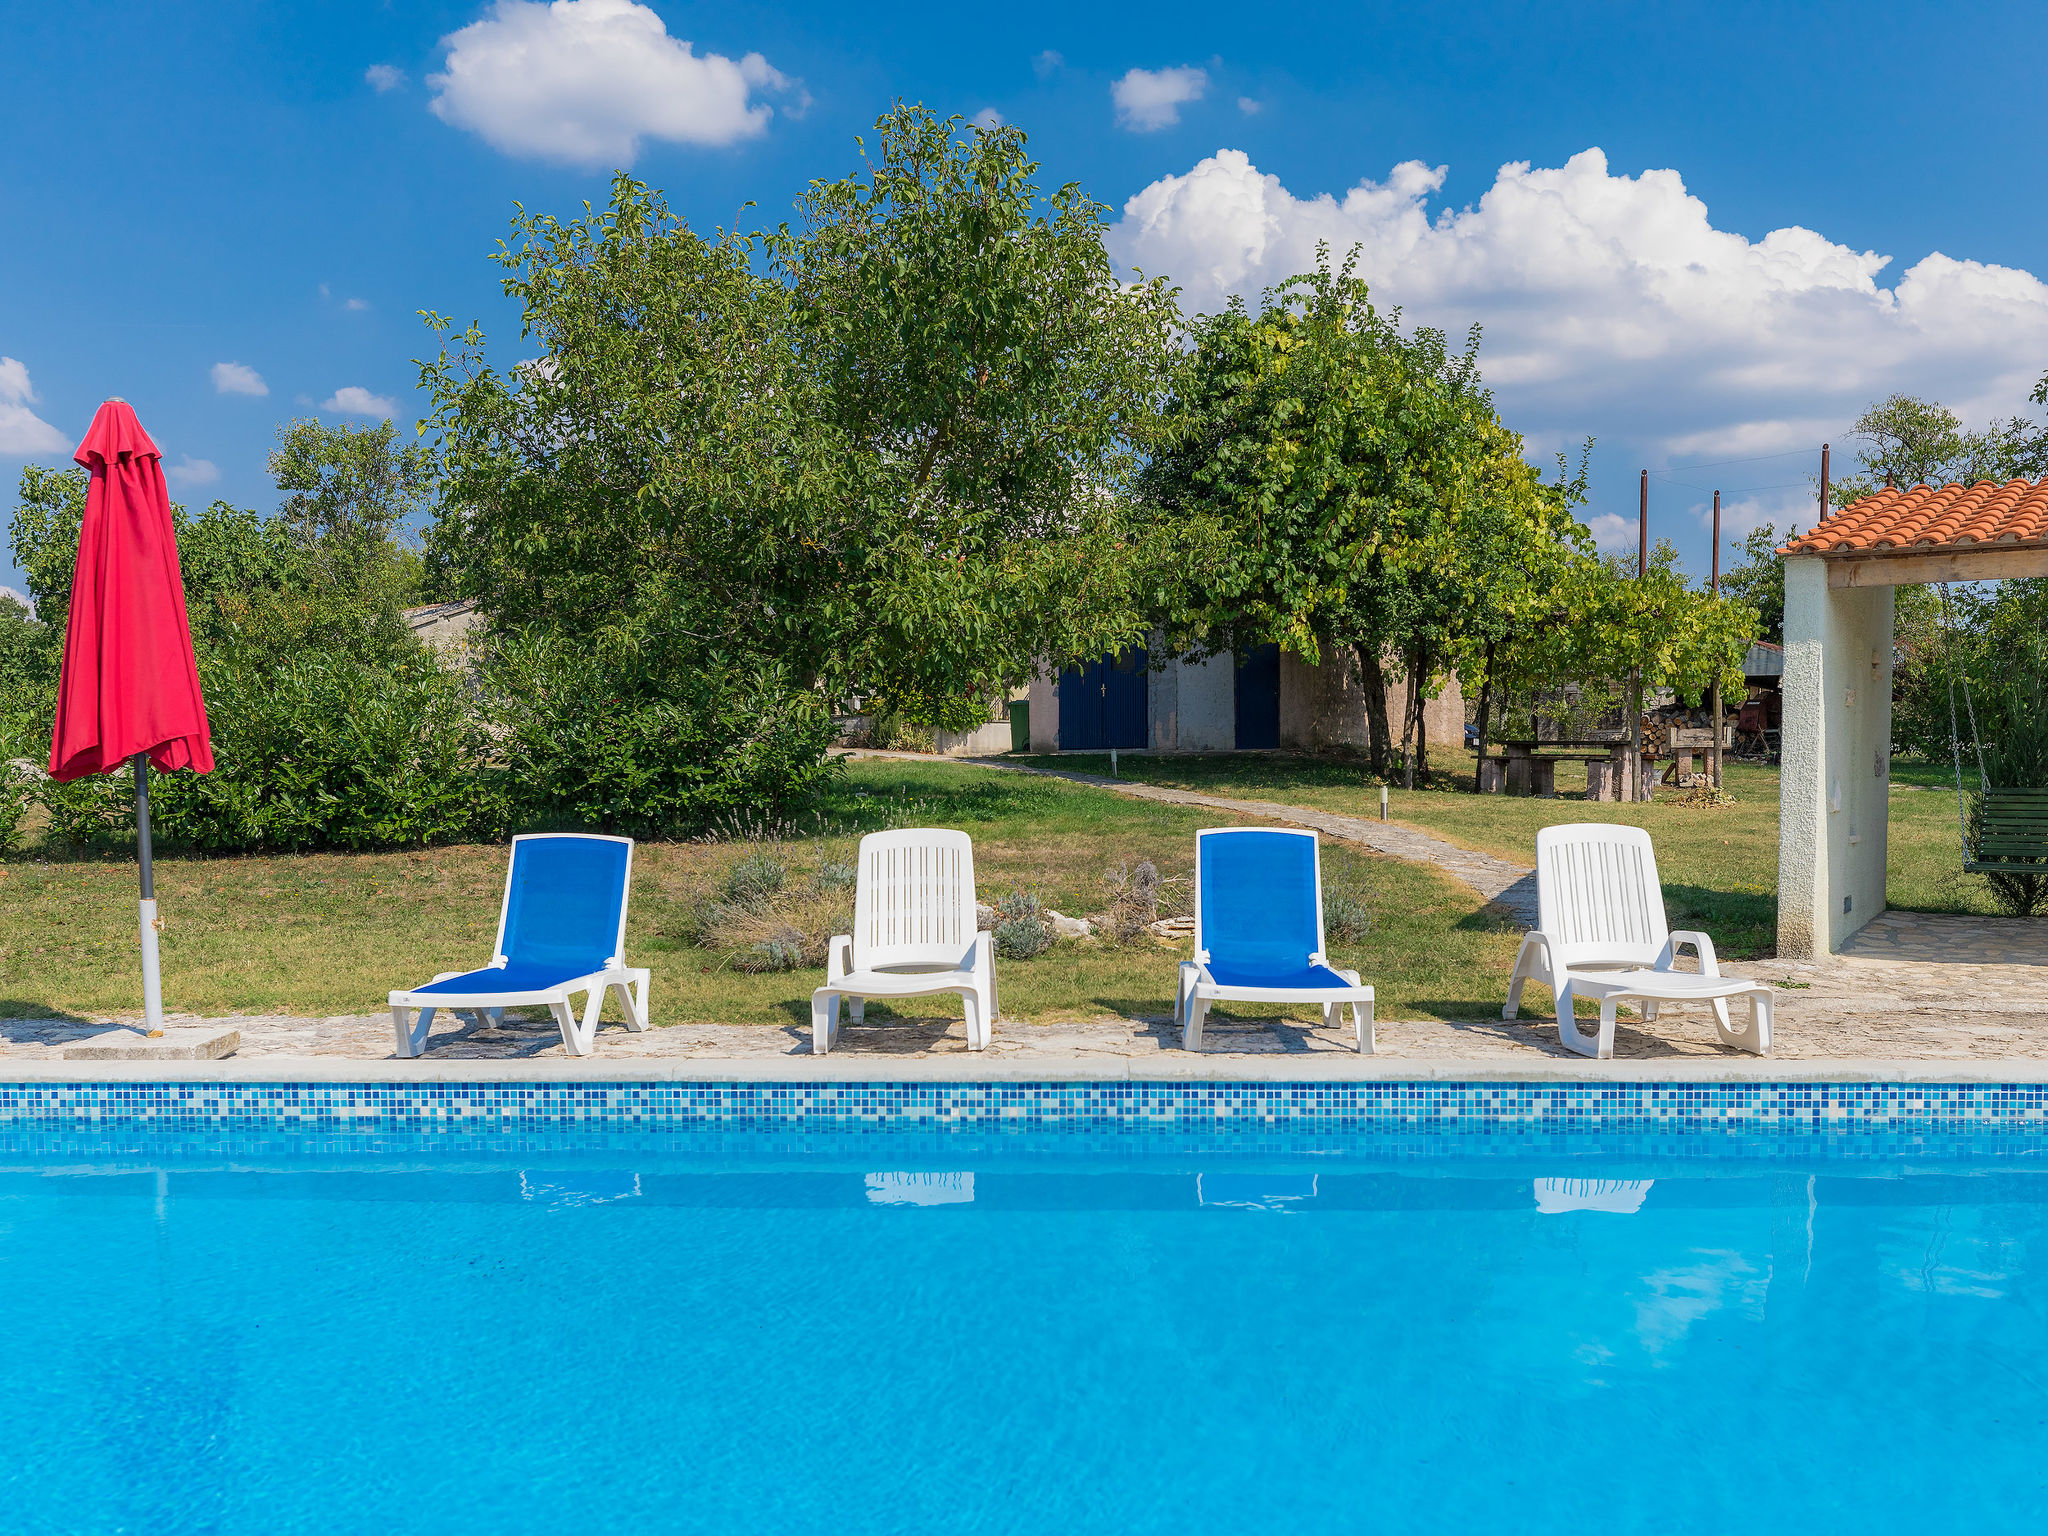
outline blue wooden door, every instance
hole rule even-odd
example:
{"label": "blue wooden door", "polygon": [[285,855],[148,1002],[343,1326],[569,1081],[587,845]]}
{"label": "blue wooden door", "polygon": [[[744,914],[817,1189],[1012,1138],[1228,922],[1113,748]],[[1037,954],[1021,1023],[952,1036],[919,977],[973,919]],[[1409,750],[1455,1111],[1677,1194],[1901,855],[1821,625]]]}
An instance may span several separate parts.
{"label": "blue wooden door", "polygon": [[1104,658],[1104,746],[1124,750],[1149,747],[1148,690],[1148,656],[1145,648],[1133,646],[1114,658]]}
{"label": "blue wooden door", "polygon": [[1059,748],[1063,751],[1099,750],[1103,749],[1103,684],[1100,661],[1077,667],[1069,667],[1061,673],[1058,683],[1059,720]]}
{"label": "blue wooden door", "polygon": [[1235,673],[1235,746],[1239,749],[1271,749],[1279,747],[1279,649],[1276,643],[1258,647],[1238,658]]}
{"label": "blue wooden door", "polygon": [[1124,750],[1149,746],[1147,654],[1143,648],[1135,648],[1063,671],[1058,681],[1059,743],[1061,751]]}

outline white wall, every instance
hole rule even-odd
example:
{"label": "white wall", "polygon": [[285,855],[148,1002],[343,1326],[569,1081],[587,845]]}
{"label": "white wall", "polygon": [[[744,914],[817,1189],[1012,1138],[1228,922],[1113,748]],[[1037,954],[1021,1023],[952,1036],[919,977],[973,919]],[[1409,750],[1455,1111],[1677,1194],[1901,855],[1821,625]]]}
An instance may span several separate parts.
{"label": "white wall", "polygon": [[1176,750],[1192,752],[1230,751],[1235,749],[1235,665],[1233,657],[1224,654],[1196,664],[1175,663],[1169,670],[1177,672],[1178,724]]}
{"label": "white wall", "polygon": [[1179,703],[1181,667],[1178,661],[1170,661],[1162,668],[1148,668],[1146,675],[1148,728],[1146,745],[1153,751],[1178,751],[1180,732]]}
{"label": "white wall", "polygon": [[1893,590],[1889,587],[1829,588],[1826,562],[1816,555],[1785,558],[1785,661],[1781,747],[1778,954],[1790,959],[1835,952],[1850,935],[1884,910],[1891,726]]}

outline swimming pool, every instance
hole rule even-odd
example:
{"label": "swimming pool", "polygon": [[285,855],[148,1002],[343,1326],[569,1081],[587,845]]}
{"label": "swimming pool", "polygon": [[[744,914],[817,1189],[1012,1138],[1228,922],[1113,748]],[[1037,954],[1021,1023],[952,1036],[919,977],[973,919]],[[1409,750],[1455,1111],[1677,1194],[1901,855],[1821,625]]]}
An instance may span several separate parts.
{"label": "swimming pool", "polygon": [[1539,1123],[946,1124],[782,1118],[688,1124],[303,1125],[253,1118],[183,1125],[45,1118],[0,1125],[0,1428],[5,1529],[22,1532],[604,1531],[915,1532],[2006,1530],[2032,1527],[2048,1470],[2048,1136],[2039,1120],[1822,1129]]}

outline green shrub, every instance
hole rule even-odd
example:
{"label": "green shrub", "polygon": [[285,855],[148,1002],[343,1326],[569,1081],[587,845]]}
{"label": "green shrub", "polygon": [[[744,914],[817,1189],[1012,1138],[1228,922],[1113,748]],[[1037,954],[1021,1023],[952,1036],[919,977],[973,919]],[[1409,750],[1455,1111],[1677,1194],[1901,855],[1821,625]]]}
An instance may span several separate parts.
{"label": "green shrub", "polygon": [[996,902],[997,917],[992,930],[995,951],[1001,958],[1028,959],[1051,948],[1058,935],[1044,914],[1038,896],[1018,890]]}
{"label": "green shrub", "polygon": [[506,830],[502,776],[488,766],[489,739],[464,679],[422,647],[383,662],[317,653],[289,660],[215,662],[201,666],[217,767],[213,774],[168,774],[153,781],[153,822],[161,839],[208,852],[363,850],[495,838]]}
{"label": "green shrub", "polygon": [[514,817],[523,824],[563,825],[643,836],[687,836],[723,825],[778,824],[812,807],[840,768],[826,753],[834,738],[833,721],[816,696],[791,687],[776,673],[737,676],[707,668],[662,680],[641,674],[630,664],[608,664],[590,649],[552,638],[515,637],[496,647],[486,660],[486,684],[496,719]]}
{"label": "green shrub", "polygon": [[788,879],[787,862],[764,850],[750,853],[737,862],[729,872],[724,887],[725,900],[736,904],[758,906],[784,889]]}

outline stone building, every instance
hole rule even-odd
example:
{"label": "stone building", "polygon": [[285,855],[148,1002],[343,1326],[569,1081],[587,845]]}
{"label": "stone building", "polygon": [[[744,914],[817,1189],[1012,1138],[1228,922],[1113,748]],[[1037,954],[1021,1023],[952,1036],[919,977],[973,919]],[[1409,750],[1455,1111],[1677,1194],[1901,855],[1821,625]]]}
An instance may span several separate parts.
{"label": "stone building", "polygon": [[[1269,644],[1245,658],[1216,657],[1200,663],[1173,661],[1154,669],[1142,647],[1032,682],[1029,692],[1031,749],[1035,752],[1116,750],[1170,752],[1218,752],[1282,748],[1300,750],[1367,749],[1371,732],[1355,656],[1348,648],[1314,666]],[[1462,745],[1466,707],[1456,678],[1422,708],[1427,738],[1433,748]],[[1407,699],[1406,683],[1390,679],[1388,690],[1389,725],[1397,746]]]}

